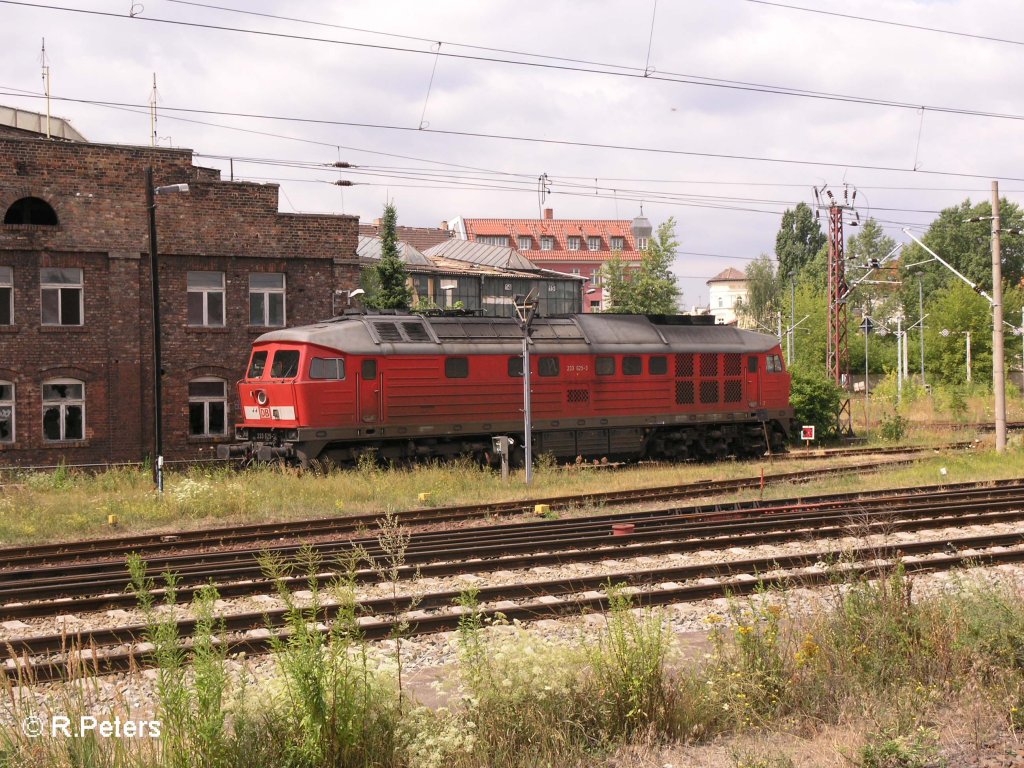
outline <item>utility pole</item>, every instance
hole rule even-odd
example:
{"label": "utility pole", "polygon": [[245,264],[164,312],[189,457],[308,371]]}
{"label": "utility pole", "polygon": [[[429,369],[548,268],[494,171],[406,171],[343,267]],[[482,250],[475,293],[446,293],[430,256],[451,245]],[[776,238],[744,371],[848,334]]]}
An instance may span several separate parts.
{"label": "utility pole", "polygon": [[995,401],[995,416],[996,448],[997,452],[1006,452],[1006,413],[1005,390],[1005,373],[1001,268],[1000,215],[998,181],[992,180],[992,260],[993,282],[992,304],[993,316],[993,381]]}
{"label": "utility pole", "polygon": [[848,319],[847,297],[849,293],[845,274],[845,259],[843,225],[845,212],[853,213],[859,222],[859,216],[854,209],[856,194],[855,189],[851,199],[848,186],[844,191],[843,202],[838,201],[830,190],[824,190],[829,202],[824,203],[815,188],[816,201],[818,209],[827,209],[829,228],[828,253],[828,317],[826,375],[844,390],[837,416],[837,425],[840,433],[849,435],[853,432],[849,397],[844,394],[849,381]]}

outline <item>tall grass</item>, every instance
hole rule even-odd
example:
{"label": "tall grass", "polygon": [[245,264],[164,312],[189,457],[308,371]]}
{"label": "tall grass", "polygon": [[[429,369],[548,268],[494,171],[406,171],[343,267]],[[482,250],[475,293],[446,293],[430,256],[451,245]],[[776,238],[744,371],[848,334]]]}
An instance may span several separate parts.
{"label": "tall grass", "polygon": [[[710,465],[640,466],[616,472],[579,468],[539,467],[529,488],[523,485],[521,473],[505,484],[497,473],[468,462],[405,468],[382,467],[375,462],[362,462],[358,469],[342,471],[321,465],[305,472],[281,467],[265,467],[236,471],[220,465],[166,473],[166,492],[161,496],[154,491],[149,474],[134,468],[115,468],[95,475],[65,468],[51,473],[7,471],[0,492],[0,547],[72,538],[95,537],[154,530],[220,526],[272,520],[368,514],[376,516],[386,509],[398,512],[419,506],[419,493],[430,493],[432,504],[474,503],[612,490],[754,476],[765,466],[765,462],[721,462]],[[962,455],[926,459],[914,467],[857,479],[826,480],[805,485],[804,493],[826,493],[838,489],[938,481],[938,468],[954,460],[964,467],[962,480],[1006,477],[1014,466],[1003,457],[981,451],[976,458]],[[796,470],[821,463],[792,461],[777,466],[776,471]],[[792,486],[766,487],[765,496],[792,495]],[[107,526],[109,514],[118,517],[117,529]],[[1017,461],[1021,448],[1018,442],[1013,449]],[[949,434],[933,436],[937,440],[950,440]],[[756,490],[736,497],[755,497]]]}
{"label": "tall grass", "polygon": [[[0,729],[0,765],[108,768],[242,768],[335,766],[433,768],[599,765],[619,746],[704,741],[716,736],[863,722],[867,733],[852,762],[863,767],[933,765],[938,751],[938,716],[951,703],[970,696],[988,708],[1006,731],[1024,728],[1024,605],[1020,588],[967,577],[952,580],[944,595],[914,597],[914,582],[898,569],[875,580],[837,582],[822,609],[808,615],[796,610],[785,593],[765,593],[731,604],[723,616],[710,616],[711,644],[707,656],[688,661],[676,657],[665,614],[632,608],[625,594],[614,590],[605,626],[570,639],[545,638],[517,626],[491,627],[483,620],[472,593],[463,597],[455,696],[449,708],[429,710],[401,697],[393,673],[381,668],[360,633],[350,578],[322,586],[315,577],[320,565],[312,554],[305,564],[310,595],[300,600],[280,586],[289,621],[274,645],[274,675],[256,680],[233,671],[207,590],[193,607],[201,624],[189,648],[180,646],[167,612],[156,605],[138,559],[132,571],[141,606],[150,618],[150,640],[157,669],[157,712],[163,726],[160,740],[25,738],[9,718],[42,712],[25,690],[5,682]],[[69,714],[96,714],[100,681],[90,679],[65,687],[65,698],[50,704]],[[786,765],[785,756],[737,756],[742,765]],[[338,618],[329,629],[320,625],[328,599],[337,603]],[[289,573],[279,562],[265,563],[272,577]]]}

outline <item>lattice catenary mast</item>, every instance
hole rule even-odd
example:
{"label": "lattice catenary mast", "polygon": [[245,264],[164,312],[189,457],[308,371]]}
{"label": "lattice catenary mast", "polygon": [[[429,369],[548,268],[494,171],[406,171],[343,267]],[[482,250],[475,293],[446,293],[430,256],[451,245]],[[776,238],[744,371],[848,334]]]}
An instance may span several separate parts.
{"label": "lattice catenary mast", "polygon": [[855,218],[850,224],[856,226],[859,222],[859,214],[855,211],[856,192],[854,188],[851,199],[849,186],[844,186],[843,201],[838,201],[827,187],[820,191],[828,198],[823,200],[818,189],[814,189],[817,211],[826,210],[828,217],[828,320],[826,374],[844,391],[837,416],[837,426],[841,434],[852,434],[852,422],[850,400],[846,393],[850,379],[850,360],[848,346],[848,315],[847,299],[848,289],[845,272],[844,217],[849,211]]}

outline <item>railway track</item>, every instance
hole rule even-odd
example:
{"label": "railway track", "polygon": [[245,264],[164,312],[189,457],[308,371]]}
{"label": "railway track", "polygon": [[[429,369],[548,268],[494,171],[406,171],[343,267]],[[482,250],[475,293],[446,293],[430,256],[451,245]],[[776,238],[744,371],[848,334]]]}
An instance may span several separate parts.
{"label": "railway track", "polygon": [[[837,578],[876,574],[883,569],[878,562],[900,560],[906,572],[943,571],[967,565],[1024,563],[1024,549],[948,554],[948,550],[1017,547],[1024,545],[1024,533],[929,540],[892,547],[869,547],[850,551],[828,550],[798,555],[744,560],[708,565],[621,572],[594,577],[535,582],[481,589],[475,598],[486,603],[476,614],[482,620],[532,620],[607,609],[609,585],[632,587],[631,601],[645,607],[697,601],[729,595],[746,595],[763,588],[787,588],[834,583]],[[146,640],[146,627],[136,626],[82,633],[8,640],[9,656],[4,668],[9,678],[21,684],[53,681],[79,674],[105,674],[136,669],[152,663],[152,647]],[[358,638],[372,641],[392,636],[400,625],[405,636],[455,630],[465,618],[466,608],[452,605],[461,597],[461,592],[447,591],[407,598],[359,602]],[[286,611],[226,616],[220,630],[227,633],[258,632],[255,636],[237,637],[226,642],[227,653],[263,654],[273,649],[272,633],[266,625],[279,629],[285,624]],[[337,607],[329,605],[307,616],[309,622],[331,622],[337,614]],[[178,621],[179,636],[186,636],[196,628],[195,620]],[[715,583],[680,585],[675,580],[711,580]],[[842,562],[847,557],[846,565],[825,567],[821,564]],[[317,624],[325,634],[328,626]]]}
{"label": "railway track", "polygon": [[[411,533],[405,557],[409,569],[419,568],[424,575],[450,576],[461,571],[467,550],[472,552],[474,567],[487,568],[475,562],[482,559],[499,569],[511,566],[510,557],[531,558],[537,565],[549,551],[568,548],[599,551],[606,543],[646,547],[653,552],[659,549],[658,539],[671,539],[690,529],[729,518],[753,531],[765,531],[765,520],[787,522],[795,516],[819,525],[848,520],[852,513],[865,518],[872,514],[923,517],[950,506],[964,514],[974,511],[1007,511],[1011,515],[1024,501],[1024,481],[1008,480],[983,485],[980,489],[972,484],[788,499],[770,502],[755,501],[650,510],[449,530]],[[36,615],[49,603],[51,612],[67,609],[92,610],[133,605],[133,597],[127,592],[129,581],[124,559],[28,567],[4,573],[0,586],[0,618],[9,619]],[[265,554],[292,560],[307,550],[301,545],[288,544],[280,547],[175,555],[147,562],[150,576],[174,571],[180,595],[190,597],[200,585],[212,582],[222,585],[223,595],[236,597],[267,590],[264,569],[259,560]],[[326,572],[356,554],[378,559],[383,555],[375,538],[369,537],[321,544],[314,549]],[[612,525],[625,522],[634,524],[633,536],[612,537]]]}
{"label": "railway track", "polygon": [[[750,507],[745,515],[713,509],[711,514],[661,510],[633,516],[632,536],[612,536],[608,517],[535,523],[529,526],[502,526],[474,530],[474,559],[465,559],[466,541],[427,541],[425,547],[411,546],[406,559],[413,561],[396,574],[399,578],[501,570],[658,554],[791,541],[814,534],[816,538],[849,535],[852,524],[860,533],[905,531],[1012,522],[1024,519],[1024,484],[1007,482],[997,486],[922,492],[909,497],[881,494],[870,500],[851,499],[849,494],[809,504],[799,499],[791,506]],[[608,597],[600,589],[610,581],[643,588],[660,583],[660,588],[638,592],[633,598],[642,605],[653,605],[703,599],[725,593],[742,594],[765,572],[781,584],[822,583],[824,573],[777,575],[775,571],[805,568],[839,560],[845,554],[835,549],[789,556],[777,556],[708,565],[692,565],[484,588],[477,597],[492,606],[484,609],[485,616],[501,612],[508,618],[536,618],[604,607]],[[121,671],[146,663],[145,627],[132,626],[8,640],[7,674],[16,679],[20,675],[39,681],[57,679],[71,670],[100,672]],[[973,550],[1024,546],[1024,532],[1015,532],[904,543],[897,548],[871,547],[848,554],[873,560],[911,555],[930,559],[907,563],[909,570],[955,567],[968,560],[987,563],[1024,562],[1024,549],[949,555],[949,550]],[[228,642],[232,652],[259,653],[269,649],[268,625],[277,630],[284,622],[284,611],[234,614],[224,618],[224,631],[235,634],[257,630],[259,636],[234,637]],[[444,591],[416,597],[416,616],[404,616],[415,634],[448,630],[458,625],[459,611],[446,610],[459,593]],[[414,607],[407,597],[400,600],[376,600],[360,603],[360,633],[368,640],[387,636],[393,629],[393,621],[379,616],[402,614]],[[745,573],[716,583],[679,586],[674,581],[716,578]],[[327,605],[312,621],[332,621],[336,608]],[[186,620],[178,625],[179,634],[188,636],[195,624]],[[275,584],[265,580],[255,586],[262,592],[273,591]],[[379,579],[373,571],[361,571],[355,580]],[[37,610],[66,608],[67,604],[36,604]],[[73,601],[76,610],[86,609],[81,600]],[[310,577],[303,575],[293,580],[305,584]],[[509,601],[533,598],[522,606]]]}
{"label": "railway track", "polygon": [[[128,551],[148,557],[156,553],[184,552],[202,549],[220,549],[265,543],[270,545],[283,539],[301,540],[352,537],[376,526],[381,515],[364,514],[322,519],[313,519],[132,536],[0,549],[0,586],[8,571],[29,566],[71,562],[75,560],[111,558]],[[512,516],[530,512],[539,504],[546,504],[554,510],[634,504],[649,504],[737,492],[769,485],[806,482],[820,477],[884,469],[912,462],[913,458],[880,460],[855,466],[814,469],[727,480],[711,481],[624,491],[541,498],[484,504],[421,508],[397,513],[396,518],[403,526],[452,525],[493,517]],[[854,455],[893,455],[930,453],[940,450],[964,450],[974,446],[970,441],[935,447],[864,449],[834,449],[786,455],[803,458],[829,458]]]}

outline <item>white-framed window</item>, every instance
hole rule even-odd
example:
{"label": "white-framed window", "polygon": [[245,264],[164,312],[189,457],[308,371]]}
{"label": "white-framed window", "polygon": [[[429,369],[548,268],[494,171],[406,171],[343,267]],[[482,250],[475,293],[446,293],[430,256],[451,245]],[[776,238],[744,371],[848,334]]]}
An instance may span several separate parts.
{"label": "white-framed window", "polygon": [[227,422],[227,408],[226,381],[215,377],[204,377],[191,380],[188,384],[189,422],[189,435],[201,437],[223,436],[226,432]]}
{"label": "white-framed window", "polygon": [[533,238],[530,236],[524,236],[520,235],[522,236],[518,236],[518,250],[532,250],[533,246]]}
{"label": "white-framed window", "polygon": [[286,292],[285,273],[251,273],[249,277],[250,325],[258,326],[279,327],[285,326],[285,300]]}
{"label": "white-framed window", "polygon": [[541,251],[550,251],[554,249],[554,236],[543,236],[540,238],[541,242]]}
{"label": "white-framed window", "polygon": [[225,295],[225,278],[223,272],[189,271],[187,275],[187,323],[191,326],[201,326],[222,327],[225,323],[224,315]]}
{"label": "white-framed window", "polygon": [[581,250],[582,238],[578,236],[570,236],[567,238],[568,250],[572,251],[576,251]]}
{"label": "white-framed window", "polygon": [[642,251],[646,251],[648,248],[648,237],[637,237],[637,246],[638,250]]}
{"label": "white-framed window", "polygon": [[598,236],[589,236],[588,239],[588,251],[601,251],[601,238]]}
{"label": "white-framed window", "polygon": [[15,388],[13,382],[0,381],[0,444],[11,443],[15,442]]}
{"label": "white-framed window", "polygon": [[9,266],[0,266],[0,325],[13,325],[13,268]]}
{"label": "white-framed window", "polygon": [[83,270],[78,268],[53,268],[45,267],[40,269],[41,303],[41,321],[43,325],[83,325]]}
{"label": "white-framed window", "polygon": [[570,273],[578,276],[582,273],[581,272],[580,268],[571,268]]}
{"label": "white-framed window", "polygon": [[475,241],[490,245],[507,247],[509,244],[509,236],[477,236]]}
{"label": "white-framed window", "polygon": [[620,251],[624,250],[625,246],[625,238],[621,236],[611,236],[610,239],[610,249],[614,251]]}
{"label": "white-framed window", "polygon": [[85,409],[84,382],[73,379],[53,379],[42,383],[42,423],[44,440],[52,442],[63,441],[83,440],[85,435]]}
{"label": "white-framed window", "polygon": [[593,285],[600,285],[602,281],[602,274],[600,269],[595,269],[591,272],[591,276],[590,280]]}

